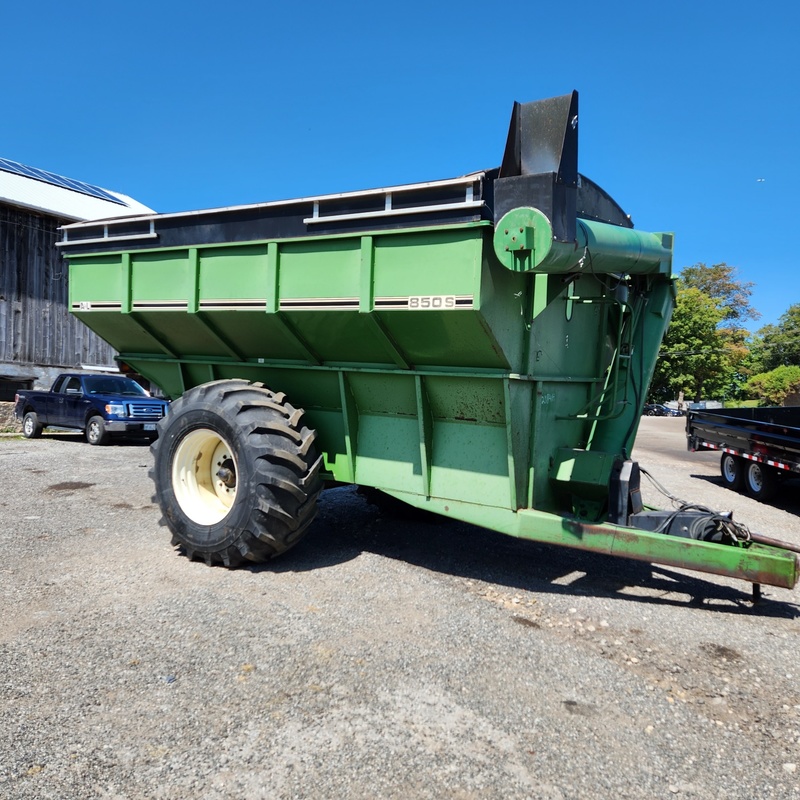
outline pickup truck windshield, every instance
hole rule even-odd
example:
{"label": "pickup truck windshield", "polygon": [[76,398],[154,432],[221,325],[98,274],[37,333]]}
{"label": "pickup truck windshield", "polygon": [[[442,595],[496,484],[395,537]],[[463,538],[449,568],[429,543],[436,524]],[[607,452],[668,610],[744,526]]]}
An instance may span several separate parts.
{"label": "pickup truck windshield", "polygon": [[139,396],[148,396],[148,393],[137,383],[130,379],[121,377],[91,376],[84,378],[84,382],[86,389],[89,394],[109,394]]}

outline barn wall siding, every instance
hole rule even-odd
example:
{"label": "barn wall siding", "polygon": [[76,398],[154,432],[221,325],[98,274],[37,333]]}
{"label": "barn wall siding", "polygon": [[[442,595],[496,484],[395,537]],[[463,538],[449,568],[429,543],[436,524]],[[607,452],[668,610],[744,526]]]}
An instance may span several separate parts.
{"label": "barn wall siding", "polygon": [[20,368],[30,367],[28,374],[36,376],[39,366],[72,369],[85,365],[113,365],[115,351],[68,312],[67,266],[55,244],[59,236],[57,229],[61,220],[0,203],[0,373],[20,374]]}

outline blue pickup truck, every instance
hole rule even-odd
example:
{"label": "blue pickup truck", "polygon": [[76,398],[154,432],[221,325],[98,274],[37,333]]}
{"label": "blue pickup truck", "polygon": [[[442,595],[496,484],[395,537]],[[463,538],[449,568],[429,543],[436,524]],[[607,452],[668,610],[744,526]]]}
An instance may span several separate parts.
{"label": "blue pickup truck", "polygon": [[120,375],[108,374],[95,375],[66,373],[57,377],[50,391],[23,390],[16,393],[14,415],[21,421],[25,438],[38,438],[46,426],[84,430],[88,444],[99,445],[107,443],[112,435],[121,434],[142,436],[154,440],[157,436],[157,422],[167,413],[168,401],[151,397],[145,389],[132,379]]}

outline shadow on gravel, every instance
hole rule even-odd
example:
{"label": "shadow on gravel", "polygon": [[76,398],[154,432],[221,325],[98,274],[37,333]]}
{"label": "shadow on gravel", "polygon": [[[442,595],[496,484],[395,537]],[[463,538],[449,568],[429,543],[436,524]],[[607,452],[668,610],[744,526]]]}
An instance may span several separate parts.
{"label": "shadow on gravel", "polygon": [[[769,501],[769,505],[792,514],[800,515],[800,479],[796,479],[792,478],[784,481],[777,494],[773,499]],[[722,487],[723,483],[721,477],[698,474],[691,474],[689,477],[707,482],[714,485]]]}
{"label": "shadow on gravel", "polygon": [[800,605],[779,599],[785,590],[766,586],[760,603],[753,605],[749,583],[732,587],[658,565],[514,539],[488,530],[420,512],[415,518],[389,516],[377,510],[351,487],[324,492],[320,501],[320,512],[307,536],[291,551],[274,562],[249,568],[253,571],[299,572],[321,569],[354,559],[364,552],[399,560],[436,572],[470,580],[491,582],[515,590],[573,596],[605,597],[645,604],[677,606],[704,606],[713,611],[792,619],[800,618]]}

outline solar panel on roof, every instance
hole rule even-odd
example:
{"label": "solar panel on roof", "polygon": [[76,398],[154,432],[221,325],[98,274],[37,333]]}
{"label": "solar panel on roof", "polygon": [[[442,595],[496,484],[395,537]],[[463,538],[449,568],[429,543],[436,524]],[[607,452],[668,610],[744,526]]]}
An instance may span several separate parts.
{"label": "solar panel on roof", "polygon": [[64,177],[41,169],[30,167],[8,159],[0,158],[0,169],[12,173],[31,178],[54,185],[121,205],[127,205],[121,200],[102,188],[80,181]]}

